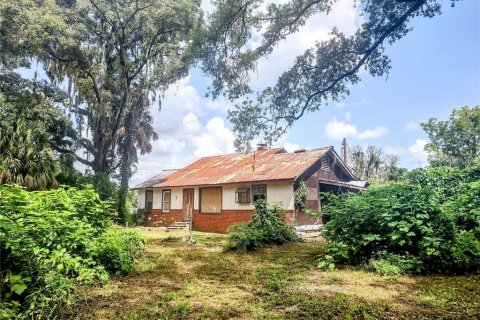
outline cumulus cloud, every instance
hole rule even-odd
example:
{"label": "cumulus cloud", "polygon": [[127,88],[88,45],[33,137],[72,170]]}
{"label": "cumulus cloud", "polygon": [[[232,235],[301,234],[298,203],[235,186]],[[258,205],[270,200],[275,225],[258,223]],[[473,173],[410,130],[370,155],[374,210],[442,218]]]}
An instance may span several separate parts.
{"label": "cumulus cloud", "polygon": [[192,137],[192,141],[195,148],[193,151],[194,157],[201,157],[225,154],[226,153],[234,153],[234,136],[231,130],[225,126],[224,120],[218,116],[208,121],[202,134]]}
{"label": "cumulus cloud", "polygon": [[291,143],[288,142],[284,144],[283,148],[288,152],[293,152],[297,150],[302,149],[300,146],[300,145],[292,143]]}
{"label": "cumulus cloud", "polygon": [[428,153],[424,150],[425,146],[428,142],[424,139],[416,139],[415,144],[412,145],[408,147],[408,149],[414,161],[417,161],[420,166],[423,166],[427,164]]}
{"label": "cumulus cloud", "polygon": [[355,125],[348,122],[351,118],[351,114],[347,113],[344,120],[338,120],[334,117],[328,122],[325,128],[325,132],[326,136],[332,139],[339,140],[348,137],[352,137],[356,138],[360,140],[364,140],[377,138],[385,135],[388,133],[388,129],[383,126],[379,126],[373,129],[367,129],[363,131],[359,131]]}
{"label": "cumulus cloud", "polygon": [[388,133],[388,129],[386,127],[382,126],[379,126],[373,129],[368,129],[358,134],[357,138],[361,140],[372,139],[380,137]]}
{"label": "cumulus cloud", "polygon": [[350,136],[355,137],[358,135],[358,131],[355,125],[348,123],[344,121],[339,121],[335,118],[332,119],[332,120],[328,122],[325,128],[325,134],[330,138],[337,140],[339,140],[345,137],[349,137]]}

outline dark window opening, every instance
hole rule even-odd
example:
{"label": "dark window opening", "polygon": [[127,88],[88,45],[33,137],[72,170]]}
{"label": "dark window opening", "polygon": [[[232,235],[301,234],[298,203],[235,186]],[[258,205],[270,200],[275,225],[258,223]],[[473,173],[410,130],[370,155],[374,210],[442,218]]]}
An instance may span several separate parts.
{"label": "dark window opening", "polygon": [[252,190],[253,202],[255,202],[258,200],[266,200],[267,198],[267,187],[264,183],[263,185],[252,185]]}
{"label": "dark window opening", "polygon": [[153,208],[153,190],[146,190],[145,195],[145,211],[151,211]]}

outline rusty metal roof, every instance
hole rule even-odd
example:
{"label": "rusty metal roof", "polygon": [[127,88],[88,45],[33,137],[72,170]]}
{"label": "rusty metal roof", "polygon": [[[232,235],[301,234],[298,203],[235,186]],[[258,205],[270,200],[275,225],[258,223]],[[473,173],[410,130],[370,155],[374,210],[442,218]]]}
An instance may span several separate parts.
{"label": "rusty metal roof", "polygon": [[132,188],[132,190],[148,188],[152,188],[155,185],[162,182],[163,181],[171,174],[177,171],[179,169],[167,169],[143,182]]}
{"label": "rusty metal roof", "polygon": [[188,166],[171,174],[162,181],[154,185],[154,187],[173,187],[190,186],[213,185],[254,182],[273,181],[292,181],[316,162],[332,149],[331,147],[309,150],[293,153],[288,153],[282,148],[263,150],[245,154],[233,154],[201,158]]}

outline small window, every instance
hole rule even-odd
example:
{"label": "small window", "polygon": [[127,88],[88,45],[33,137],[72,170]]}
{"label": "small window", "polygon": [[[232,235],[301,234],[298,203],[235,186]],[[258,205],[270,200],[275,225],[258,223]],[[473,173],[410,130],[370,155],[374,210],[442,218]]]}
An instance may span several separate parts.
{"label": "small window", "polygon": [[252,185],[252,190],[253,202],[255,202],[258,200],[266,200],[267,198],[267,187],[264,183],[263,185]]}
{"label": "small window", "polygon": [[221,213],[222,207],[221,208],[222,198],[222,188],[213,187],[211,188],[204,188],[200,189],[200,213]]}
{"label": "small window", "polygon": [[145,195],[145,211],[149,212],[150,211],[152,210],[153,206],[153,190],[146,190]]}
{"label": "small window", "polygon": [[235,193],[235,202],[238,203],[250,203],[250,188],[238,188]]}
{"label": "small window", "polygon": [[171,206],[171,191],[169,190],[163,190],[163,194],[162,198],[163,202],[162,209],[163,212],[170,212]]}

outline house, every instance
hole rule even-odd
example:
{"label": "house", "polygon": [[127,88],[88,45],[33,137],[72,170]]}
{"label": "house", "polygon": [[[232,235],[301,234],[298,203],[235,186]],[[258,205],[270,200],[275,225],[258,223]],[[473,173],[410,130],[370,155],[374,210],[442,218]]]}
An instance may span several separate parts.
{"label": "house", "polygon": [[138,210],[144,217],[146,226],[169,226],[176,222],[192,220],[193,230],[225,233],[232,224],[250,220],[254,212],[254,202],[259,199],[280,203],[287,212],[286,219],[290,224],[303,225],[322,223],[318,219],[295,211],[295,192],[301,181],[305,181],[310,191],[306,207],[315,211],[321,211],[321,203],[318,192],[341,190],[357,191],[364,188],[365,183],[358,180],[344,163],[332,147],[328,147],[309,150],[304,149],[289,153],[283,148],[269,149],[262,145],[255,152],[207,157],[202,158],[179,170],[164,171],[134,188],[138,193],[139,204]]}

